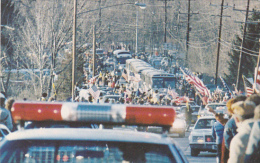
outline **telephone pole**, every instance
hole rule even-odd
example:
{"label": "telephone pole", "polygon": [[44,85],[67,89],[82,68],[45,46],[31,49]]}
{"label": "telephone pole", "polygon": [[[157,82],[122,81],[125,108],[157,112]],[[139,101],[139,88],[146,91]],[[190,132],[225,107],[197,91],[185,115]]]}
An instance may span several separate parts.
{"label": "telephone pole", "polygon": [[74,98],[75,94],[74,95],[75,91],[74,93],[75,85],[75,74],[76,74],[75,70],[76,60],[75,62],[76,54],[76,27],[77,15],[76,17],[77,13],[77,0],[74,0],[74,14],[73,21],[74,19],[73,26],[73,50],[72,55],[73,53],[72,58],[72,101],[73,101],[75,97]]}
{"label": "telephone pole", "polygon": [[95,29],[96,31],[95,26],[94,24],[93,29],[93,76],[92,77],[96,76],[95,75],[96,61],[95,54],[96,56],[96,33]]}
{"label": "telephone pole", "polygon": [[222,0],[221,6],[220,21],[219,29],[218,42],[217,54],[216,67],[215,81],[215,85],[217,86],[218,74],[219,57],[220,48],[221,36],[222,24],[222,20],[223,10],[224,0]]}
{"label": "telephone pole", "polygon": [[188,16],[187,21],[188,19],[187,26],[187,30],[186,45],[186,64],[187,66],[188,56],[188,51],[189,45],[188,47],[189,42],[189,38],[190,24],[190,0],[188,0]]}
{"label": "telephone pole", "polygon": [[244,27],[243,36],[241,44],[240,53],[239,61],[238,70],[237,77],[236,86],[237,90],[240,90],[240,81],[242,74],[243,70],[242,72],[242,62],[244,59],[243,50],[245,37],[246,35],[247,23],[249,8],[250,0],[248,0],[247,3],[246,15]]}

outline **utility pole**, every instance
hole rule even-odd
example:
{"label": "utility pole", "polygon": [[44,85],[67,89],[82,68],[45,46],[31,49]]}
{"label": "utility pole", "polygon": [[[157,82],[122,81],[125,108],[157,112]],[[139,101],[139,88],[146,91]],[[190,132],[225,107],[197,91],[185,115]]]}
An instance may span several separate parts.
{"label": "utility pole", "polygon": [[99,29],[101,26],[101,0],[99,0]]}
{"label": "utility pole", "polygon": [[219,29],[218,42],[217,54],[216,67],[215,81],[215,85],[217,86],[218,74],[219,57],[220,48],[221,36],[222,24],[222,20],[223,10],[224,0],[222,0],[221,6],[220,21]]}
{"label": "utility pole", "polygon": [[[165,27],[164,32],[164,41],[166,47],[167,41],[166,34],[167,30],[166,32],[167,28],[166,30],[167,26],[167,0],[164,1],[165,7],[165,21],[164,25],[165,23],[164,29]],[[164,50],[164,54],[166,57],[167,53],[167,51],[165,48]]]}
{"label": "utility pole", "polygon": [[95,75],[96,61],[96,57],[95,59],[96,53],[96,33],[95,29],[96,31],[95,26],[94,24],[93,29],[93,76],[92,77],[96,76]]}
{"label": "utility pole", "polygon": [[[99,30],[101,27],[101,0],[99,0]],[[100,49],[100,42],[99,40],[98,46]]]}
{"label": "utility pole", "polygon": [[189,45],[188,47],[189,42],[189,38],[190,24],[190,0],[188,0],[188,16],[187,21],[188,19],[187,26],[187,31],[186,46],[186,64],[187,66],[188,58],[188,51]]}
{"label": "utility pole", "polygon": [[244,60],[243,51],[245,37],[246,35],[247,23],[249,8],[250,0],[248,0],[247,3],[246,15],[244,28],[242,41],[241,43],[240,54],[239,61],[238,70],[237,77],[236,86],[237,90],[240,90],[240,81],[242,74],[243,70],[242,72],[242,61]]}
{"label": "utility pole", "polygon": [[77,15],[76,17],[77,11],[77,0],[74,0],[74,14],[73,21],[74,19],[73,28],[73,48],[72,63],[72,101],[73,101],[75,97],[74,98],[75,94],[74,95],[75,91],[74,93],[75,86],[75,75],[76,77],[75,73],[76,74],[75,70],[76,60],[75,62],[76,54],[76,29]]}

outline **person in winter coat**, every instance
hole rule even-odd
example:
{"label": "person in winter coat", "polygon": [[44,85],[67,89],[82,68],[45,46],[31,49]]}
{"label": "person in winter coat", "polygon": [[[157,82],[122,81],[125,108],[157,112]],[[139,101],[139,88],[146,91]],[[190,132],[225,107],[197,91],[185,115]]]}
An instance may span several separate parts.
{"label": "person in winter coat", "polygon": [[12,120],[10,112],[6,109],[5,108],[5,101],[6,99],[4,94],[2,93],[0,93],[0,124],[4,124],[11,132],[13,128]]}
{"label": "person in winter coat", "polygon": [[224,127],[227,121],[228,120],[224,119],[224,114],[222,113],[217,113],[216,112],[215,117],[217,121],[213,124],[212,129],[212,136],[215,140],[216,138],[217,150],[217,163],[219,163],[221,159],[221,150],[223,138]]}
{"label": "person in winter coat", "polygon": [[232,139],[237,133],[237,128],[234,117],[233,116],[234,112],[233,114],[232,104],[233,104],[240,101],[244,101],[248,98],[247,97],[243,95],[239,95],[234,98],[229,100],[226,105],[227,107],[228,112],[230,116],[230,118],[227,122],[224,129],[224,146],[222,146],[222,155],[221,162],[226,163],[228,161],[229,157],[229,155],[230,143]]}
{"label": "person in winter coat", "polygon": [[230,146],[230,156],[228,162],[229,163],[237,163],[244,162],[245,153],[247,145],[251,131],[254,121],[253,117],[254,115],[255,103],[251,101],[241,101],[233,104],[232,107],[234,111],[234,117],[236,124],[238,128],[237,130],[238,132],[233,138],[231,141]]}
{"label": "person in winter coat", "polygon": [[260,105],[259,105],[255,108],[254,115],[255,113],[254,117],[255,121],[251,131],[247,147],[244,162],[249,163],[258,163],[260,159],[260,125]]}

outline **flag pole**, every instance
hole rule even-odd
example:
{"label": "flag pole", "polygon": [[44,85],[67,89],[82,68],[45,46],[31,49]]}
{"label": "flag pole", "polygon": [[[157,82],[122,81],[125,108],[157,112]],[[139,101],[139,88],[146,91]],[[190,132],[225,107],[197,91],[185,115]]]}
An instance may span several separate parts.
{"label": "flag pole", "polygon": [[245,81],[245,78],[244,80],[245,76],[243,74],[242,77],[244,85],[244,90],[246,93],[247,96],[246,86]]}

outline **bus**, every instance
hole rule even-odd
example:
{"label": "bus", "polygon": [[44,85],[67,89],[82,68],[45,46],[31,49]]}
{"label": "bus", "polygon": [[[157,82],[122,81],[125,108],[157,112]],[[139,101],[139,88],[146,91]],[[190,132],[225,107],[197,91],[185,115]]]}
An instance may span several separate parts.
{"label": "bus", "polygon": [[145,74],[147,75],[141,76],[141,79],[144,79],[143,84],[143,88],[146,90],[150,90],[154,91],[157,90],[161,93],[167,93],[167,89],[170,87],[172,89],[174,89],[175,88],[176,78],[174,74],[170,74],[164,71],[156,70],[158,71],[150,71]]}

